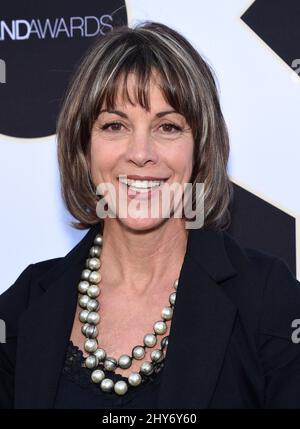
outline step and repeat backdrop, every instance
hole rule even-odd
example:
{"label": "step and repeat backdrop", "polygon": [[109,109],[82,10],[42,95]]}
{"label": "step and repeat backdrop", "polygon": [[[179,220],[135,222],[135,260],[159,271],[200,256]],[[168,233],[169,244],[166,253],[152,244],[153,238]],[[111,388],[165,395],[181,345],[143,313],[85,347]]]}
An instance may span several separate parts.
{"label": "step and repeat backdrop", "polygon": [[217,79],[223,112],[229,129],[231,148],[229,171],[235,192],[231,207],[232,223],[228,231],[245,247],[254,247],[284,258],[292,271],[300,278],[300,140],[299,117],[300,95],[300,25],[300,0],[163,0],[78,0],[43,2],[36,0],[2,0],[0,11],[0,235],[1,278],[0,293],[9,287],[28,264],[59,256],[63,256],[87,233],[70,227],[71,218],[64,207],[61,197],[56,154],[55,124],[61,101],[72,72],[95,37],[103,35],[120,25],[127,24],[131,26],[146,20],[162,22],[178,30],[190,40],[214,70]]}

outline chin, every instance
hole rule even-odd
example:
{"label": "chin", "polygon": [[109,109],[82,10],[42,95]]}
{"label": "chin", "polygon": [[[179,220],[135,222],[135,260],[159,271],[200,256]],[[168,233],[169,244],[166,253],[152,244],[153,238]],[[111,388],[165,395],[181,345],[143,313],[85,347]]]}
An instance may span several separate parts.
{"label": "chin", "polygon": [[158,228],[168,220],[169,219],[163,218],[158,218],[154,219],[146,218],[118,218],[119,222],[126,228],[132,231],[144,231],[142,232],[154,230]]}

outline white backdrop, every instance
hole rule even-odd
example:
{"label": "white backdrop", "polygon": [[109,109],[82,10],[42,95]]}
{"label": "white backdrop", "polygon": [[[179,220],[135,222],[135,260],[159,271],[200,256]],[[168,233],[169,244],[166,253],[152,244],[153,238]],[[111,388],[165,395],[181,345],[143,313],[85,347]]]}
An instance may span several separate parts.
{"label": "white backdrop", "polygon": [[[127,4],[130,24],[146,20],[154,20],[167,24],[181,32],[193,43],[214,69],[218,79],[223,112],[228,125],[231,141],[231,152],[229,170],[232,179],[243,186],[296,216],[300,211],[300,135],[299,120],[300,78],[239,18],[252,2],[247,0],[129,0]],[[70,216],[64,209],[60,195],[56,156],[55,136],[39,139],[16,139],[0,135],[0,187],[1,201],[0,224],[1,244],[0,248],[1,272],[0,293],[10,286],[28,264],[46,259],[65,255],[87,231],[77,231],[68,226]],[[299,270],[299,254],[298,250],[298,274]]]}

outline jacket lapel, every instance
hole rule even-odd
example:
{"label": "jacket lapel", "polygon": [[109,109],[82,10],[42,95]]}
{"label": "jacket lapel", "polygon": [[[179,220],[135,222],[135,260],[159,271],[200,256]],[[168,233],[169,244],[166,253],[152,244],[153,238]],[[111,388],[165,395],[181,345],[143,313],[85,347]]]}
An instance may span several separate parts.
{"label": "jacket lapel", "polygon": [[60,260],[50,271],[46,272],[44,277],[37,279],[38,284],[33,287],[41,287],[45,292],[34,302],[22,316],[20,321],[17,350],[17,360],[15,380],[15,408],[53,408],[57,386],[73,324],[77,301],[77,287],[84,264],[90,247],[96,234],[99,230],[99,225],[91,228],[84,238],[79,243],[68,255]]}
{"label": "jacket lapel", "polygon": [[227,256],[224,246],[222,234],[209,230],[190,230],[187,250],[180,274],[175,306],[169,338],[168,348],[158,402],[159,408],[208,408],[213,394],[222,365],[227,345],[231,335],[237,311],[234,305],[227,297],[218,283],[233,277],[236,273]]}
{"label": "jacket lapel", "polygon": [[[229,340],[236,314],[236,309],[217,284],[237,274],[229,261],[224,245],[222,233],[202,229],[189,231],[186,255],[181,269],[174,313],[169,339],[169,343],[158,401],[160,408],[207,408],[220,372],[227,344]],[[77,301],[77,285],[90,247],[96,234],[99,230],[99,225],[95,225],[72,251],[37,281],[44,292],[23,314],[20,320],[17,351],[17,361],[15,379],[15,408],[53,408],[57,386],[73,324]]]}

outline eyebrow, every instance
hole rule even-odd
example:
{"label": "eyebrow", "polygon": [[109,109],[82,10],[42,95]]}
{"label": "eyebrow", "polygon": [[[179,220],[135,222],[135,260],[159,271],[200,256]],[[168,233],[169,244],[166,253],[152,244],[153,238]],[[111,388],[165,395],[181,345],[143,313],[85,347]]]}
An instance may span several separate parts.
{"label": "eyebrow", "polygon": [[[99,115],[102,113],[106,112],[116,114],[124,118],[128,119],[128,115],[123,112],[118,110],[107,110],[105,109],[100,111]],[[155,116],[159,118],[160,118],[168,114],[174,113],[179,114],[177,111],[173,110],[166,110],[168,111],[157,112]]]}

